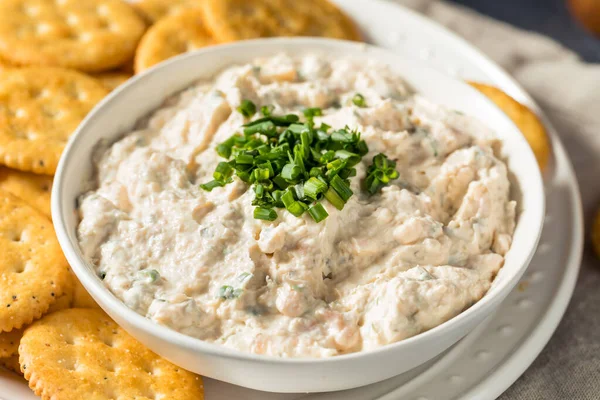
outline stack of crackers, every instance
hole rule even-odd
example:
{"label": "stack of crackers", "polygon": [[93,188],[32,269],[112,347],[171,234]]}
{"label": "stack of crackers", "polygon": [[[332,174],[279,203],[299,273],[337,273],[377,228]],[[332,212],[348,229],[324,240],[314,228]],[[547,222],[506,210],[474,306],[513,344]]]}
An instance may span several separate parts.
{"label": "stack of crackers", "polygon": [[[50,197],[53,175],[67,140],[90,110],[105,96],[131,76],[173,56],[206,46],[251,38],[279,36],[320,36],[360,41],[360,32],[348,16],[326,0],[141,0],[132,4],[119,0],[0,0],[0,365],[24,376],[35,393],[45,399],[203,399],[202,379],[157,356],[130,336],[101,311],[71,271],[55,237],[50,215]],[[495,88],[476,86],[500,105],[523,128],[543,167],[548,159],[549,144],[541,125],[534,114]]]}

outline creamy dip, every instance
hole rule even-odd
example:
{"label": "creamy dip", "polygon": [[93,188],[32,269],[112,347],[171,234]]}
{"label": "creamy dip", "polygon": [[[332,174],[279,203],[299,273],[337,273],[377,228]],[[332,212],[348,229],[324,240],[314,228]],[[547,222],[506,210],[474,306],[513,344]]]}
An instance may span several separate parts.
{"label": "creamy dip", "polygon": [[[415,335],[445,322],[478,301],[490,287],[511,244],[515,221],[515,202],[510,200],[506,164],[495,155],[500,147],[486,127],[468,117],[411,94],[401,78],[379,63],[307,56],[297,58],[281,55],[225,70],[212,81],[200,83],[167,100],[163,106],[139,124],[139,129],[96,153],[95,189],[81,196],[78,236],[81,249],[108,287],[126,305],[151,320],[188,335],[246,352],[289,357],[324,357],[377,348]],[[236,109],[245,98],[261,105],[274,105],[273,114],[295,113],[301,116],[306,107],[322,107],[324,116],[314,118],[335,128],[358,129],[371,150],[362,160],[350,185],[354,193],[341,212],[325,201],[321,202],[330,216],[318,224],[306,213],[298,218],[283,210],[274,222],[253,219],[253,189],[236,177],[230,185],[206,193],[198,185],[210,180],[220,158],[214,148],[235,133],[247,121]],[[377,152],[396,160],[399,178],[372,197],[360,189],[367,168]],[[364,96],[366,107],[357,107],[351,100],[358,92]]]}

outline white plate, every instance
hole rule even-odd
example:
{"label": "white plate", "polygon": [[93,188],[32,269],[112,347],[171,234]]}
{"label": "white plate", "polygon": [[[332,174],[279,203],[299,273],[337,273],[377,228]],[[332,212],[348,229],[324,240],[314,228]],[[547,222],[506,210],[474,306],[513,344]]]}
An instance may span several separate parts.
{"label": "white plate", "polygon": [[[445,354],[417,369],[380,383],[344,392],[311,395],[293,394],[285,395],[253,391],[206,379],[206,400],[222,400],[234,398],[269,400],[329,400],[376,399],[385,400],[400,399],[417,400],[440,399],[491,399],[497,397],[517,379],[533,361],[545,345],[556,328],[570,299],[577,277],[582,249],[582,217],[579,193],[572,168],[560,141],[550,125],[545,121],[551,133],[555,159],[546,177],[547,213],[546,223],[539,248],[520,286],[507,299],[499,311]],[[395,50],[408,58],[424,60],[439,70],[462,78],[492,83],[539,112],[532,100],[510,77],[475,49],[443,28],[415,13],[390,2],[379,0],[336,0],[361,26],[371,42]],[[7,400],[21,400],[36,399],[23,381],[0,371],[0,398]]]}

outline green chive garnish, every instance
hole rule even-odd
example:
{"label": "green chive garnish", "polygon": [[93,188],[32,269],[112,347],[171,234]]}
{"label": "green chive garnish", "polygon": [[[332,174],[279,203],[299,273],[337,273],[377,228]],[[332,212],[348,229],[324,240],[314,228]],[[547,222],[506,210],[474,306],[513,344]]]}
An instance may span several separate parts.
{"label": "green chive garnish", "polygon": [[357,93],[353,96],[352,100],[353,104],[357,106],[362,108],[366,107],[366,104],[365,99],[363,95],[359,93]]}
{"label": "green chive garnish", "polygon": [[[356,176],[357,172],[355,167],[370,150],[359,132],[346,127],[333,131],[329,125],[323,124],[318,128],[314,126],[314,117],[324,115],[320,108],[308,108],[303,111],[306,122],[301,123],[297,114],[273,115],[274,106],[264,104],[260,109],[261,117],[242,126],[243,135],[236,134],[216,146],[217,153],[226,160],[218,164],[213,174],[213,180],[199,185],[203,189],[209,191],[233,182],[234,176],[253,187],[254,218],[272,222],[278,218],[276,208],[282,208],[299,218],[306,210],[317,223],[329,216],[321,202],[324,197],[338,210],[342,210],[353,193],[350,187],[350,179]],[[374,193],[393,179],[398,177],[394,162],[389,160],[383,155],[377,155],[362,186],[370,193]],[[248,119],[256,114],[257,107],[250,100],[244,100],[238,109]],[[235,289],[224,286],[225,298],[229,298]],[[364,98],[357,93],[358,106],[364,106]]]}
{"label": "green chive garnish", "polygon": [[275,107],[272,105],[265,105],[261,107],[261,114],[266,117],[270,116],[272,113]]}
{"label": "green chive garnish", "polygon": [[328,217],[328,214],[324,207],[323,207],[321,203],[316,203],[314,204],[308,208],[308,212],[314,220],[314,221],[318,223]]}
{"label": "green chive garnish", "polygon": [[314,200],[318,200],[318,195],[326,191],[328,187],[327,183],[321,181],[315,177],[311,177],[309,180],[304,183],[304,195]]}
{"label": "green chive garnish", "polygon": [[348,184],[342,180],[343,179],[336,175],[332,179],[330,183],[332,187],[343,200],[346,203],[353,194],[353,193]]}
{"label": "green chive garnish", "polygon": [[367,171],[367,176],[364,183],[364,189],[372,195],[376,193],[382,188],[390,183],[391,180],[397,179],[399,175],[398,171],[395,170],[396,162],[388,159],[386,155],[379,153],[373,158],[373,162]]}
{"label": "green chive garnish", "polygon": [[332,187],[329,187],[327,191],[325,192],[324,197],[335,207],[339,210],[341,210],[344,208],[345,202]]}
{"label": "green chive garnish", "polygon": [[243,293],[243,289],[235,289],[231,286],[227,285],[221,286],[218,292],[218,297],[224,300],[236,299],[237,298]]}
{"label": "green chive garnish", "polygon": [[256,112],[256,106],[252,101],[244,99],[241,103],[237,110],[246,118],[252,117]]}
{"label": "green chive garnish", "polygon": [[257,219],[269,221],[273,221],[277,219],[277,214],[275,210],[271,208],[257,207],[254,210],[254,218]]}
{"label": "green chive garnish", "polygon": [[313,108],[308,108],[304,109],[303,113],[306,118],[310,120],[314,118],[316,116],[322,116],[322,109],[320,108],[315,107]]}
{"label": "green chive garnish", "polygon": [[220,187],[224,187],[227,182],[215,180],[213,180],[209,182],[204,184],[200,184],[200,186],[202,189],[210,192],[211,191],[215,188]]}

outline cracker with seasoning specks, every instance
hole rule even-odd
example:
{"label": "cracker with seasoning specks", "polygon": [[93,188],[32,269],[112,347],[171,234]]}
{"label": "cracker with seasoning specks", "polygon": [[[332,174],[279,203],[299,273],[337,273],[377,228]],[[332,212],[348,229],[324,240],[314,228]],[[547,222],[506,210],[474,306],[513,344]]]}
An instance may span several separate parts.
{"label": "cracker with seasoning specks", "polygon": [[202,378],[172,364],[152,352],[132,337],[100,310],[96,309],[68,309],[48,315],[33,324],[25,332],[19,346],[20,366],[33,391],[44,399],[58,400],[119,398],[128,399],[151,399],[162,398],[172,400],[200,400],[204,399]]}
{"label": "cracker with seasoning specks", "polygon": [[70,286],[71,282],[67,263],[58,244],[51,221],[43,214],[8,192],[0,191],[0,331],[8,332],[28,324],[42,316]]}

